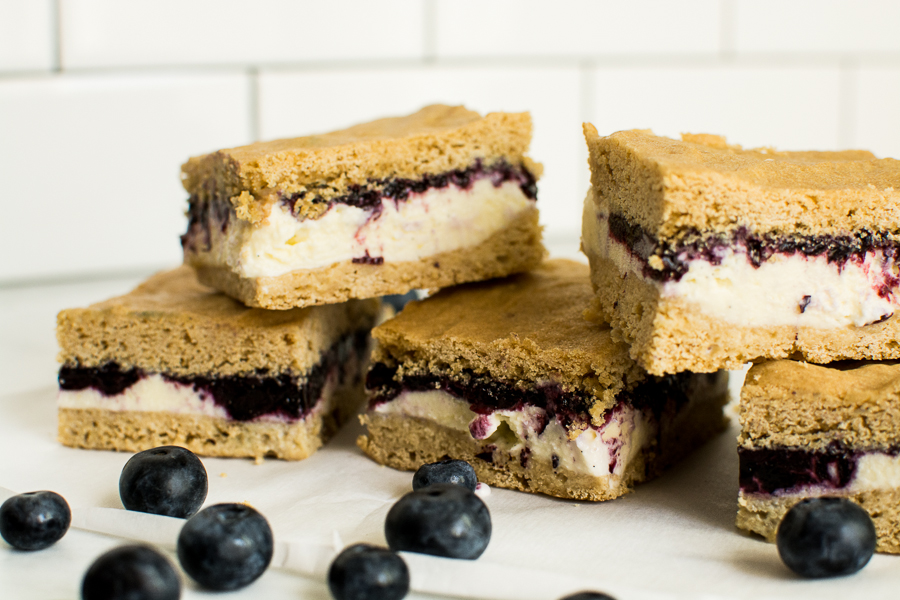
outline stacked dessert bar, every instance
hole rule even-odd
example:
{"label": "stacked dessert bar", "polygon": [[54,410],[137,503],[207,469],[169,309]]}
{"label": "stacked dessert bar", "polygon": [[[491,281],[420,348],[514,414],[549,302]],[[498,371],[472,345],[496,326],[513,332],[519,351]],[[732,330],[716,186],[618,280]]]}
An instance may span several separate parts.
{"label": "stacked dessert bar", "polygon": [[63,364],[59,374],[59,440],[66,445],[137,452],[162,445],[179,445],[206,456],[272,456],[288,459],[306,459],[359,407],[363,371],[368,361],[370,331],[380,310],[378,300],[358,300],[312,308],[273,311],[251,308],[199,284],[191,268],[185,267],[155,275],[127,295],[79,309],[61,311],[57,331]]}
{"label": "stacked dessert bar", "polygon": [[153,277],[127,295],[81,309],[64,310],[57,319],[60,353],[59,440],[71,446],[137,451],[163,444],[179,444],[203,455],[304,458],[313,452],[365,401],[362,384],[369,353],[369,331],[379,316],[379,296],[504,276],[537,267],[544,255],[535,199],[540,166],[525,156],[532,135],[529,115],[493,113],[484,117],[463,108],[435,105],[406,117],[384,119],[323,135],[253,144],[191,159],[183,166],[184,186],[190,194],[188,231],[182,238],[186,266]]}
{"label": "stacked dessert bar", "polygon": [[435,288],[503,276],[535,267],[543,257],[536,205],[536,180],[542,168],[525,156],[532,132],[529,114],[492,113],[484,117],[460,107],[430,106],[408,117],[383,119],[329,134],[254,144],[192,159],[183,167],[185,189],[190,193],[188,232],[182,238],[186,263],[195,267],[201,282],[221,290],[251,306],[280,309]]}
{"label": "stacked dessert bar", "polygon": [[472,464],[482,483],[574,499],[607,500],[629,492],[634,484],[653,477],[724,427],[725,374],[682,373],[661,378],[650,376],[628,356],[628,346],[614,340],[609,327],[590,323],[581,316],[592,295],[587,265],[555,259],[528,273],[497,281],[459,286],[407,306],[398,316],[373,330],[377,344],[367,382],[371,398],[365,418],[369,435],[360,438],[359,446],[376,461],[396,468],[411,469],[446,458],[464,459]]}
{"label": "stacked dessert bar", "polygon": [[583,317],[593,297],[588,266],[566,261],[550,261],[525,273],[500,280],[457,286],[407,306],[400,315],[373,330],[376,346],[367,380],[369,406],[363,419],[369,430],[357,443],[375,461],[400,469],[415,469],[424,464],[448,458],[470,461],[483,483],[574,499],[607,500],[629,492],[635,483],[650,479],[725,427],[722,409],[726,396],[724,372],[696,373],[685,370],[653,372],[629,354],[633,349],[603,321],[594,324]]}
{"label": "stacked dessert bar", "polygon": [[850,361],[819,365],[787,360],[779,360],[756,365],[748,373],[741,400],[742,429],[738,443],[740,470],[740,487],[737,523],[739,527],[760,534],[773,541],[780,521],[788,509],[803,498],[815,496],[842,496],[850,498],[868,511],[875,525],[878,552],[900,553],[900,380],[900,365],[893,362]]}
{"label": "stacked dessert bar", "polygon": [[786,152],[741,149],[714,135],[686,135],[681,141],[658,137],[646,131],[626,131],[602,138],[591,125],[585,125],[593,184],[584,205],[582,246],[589,258],[596,295],[587,316],[612,325],[614,338],[628,342],[631,357],[653,374],[734,369],[749,361],[761,362],[751,369],[741,399],[739,527],[773,538],[781,516],[804,496],[848,495],[868,510],[876,524],[879,550],[900,553],[900,516],[894,504],[900,493],[900,467],[896,457],[900,446],[900,371],[887,360],[900,358],[900,320],[895,319],[900,281],[900,161],[876,158],[867,152]]}

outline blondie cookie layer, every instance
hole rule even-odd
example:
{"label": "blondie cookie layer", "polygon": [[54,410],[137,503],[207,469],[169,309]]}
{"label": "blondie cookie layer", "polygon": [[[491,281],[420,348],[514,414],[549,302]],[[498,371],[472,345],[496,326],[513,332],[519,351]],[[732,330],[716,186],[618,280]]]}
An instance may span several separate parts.
{"label": "blondie cookie layer", "polygon": [[184,186],[190,194],[188,230],[182,238],[185,262],[197,268],[200,280],[251,306],[282,309],[407,292],[508,275],[535,267],[544,255],[536,205],[536,180],[542,168],[525,156],[532,136],[529,114],[491,113],[484,117],[462,107],[432,105],[410,116],[383,119],[327,134],[259,143],[190,159],[183,167]]}
{"label": "blondie cookie layer", "polygon": [[803,498],[818,496],[843,496],[852,499],[868,511],[874,522],[878,538],[877,551],[900,554],[900,387],[900,363],[849,361],[824,366],[781,359],[753,366],[748,373],[741,395],[740,409],[741,431],[738,442],[740,477],[737,525],[774,541],[778,526],[785,513]]}
{"label": "blondie cookie layer", "polygon": [[407,305],[398,316],[373,330],[376,346],[367,380],[369,407],[363,418],[369,433],[359,439],[359,446],[377,462],[408,471],[447,457],[470,461],[483,483],[568,498],[595,500],[611,499],[630,491],[633,484],[651,478],[723,428],[722,405],[725,399],[725,376],[686,373],[658,378],[648,376],[628,355],[627,346],[613,339],[609,328],[585,321],[581,313],[592,297],[587,265],[555,259],[530,272],[495,281],[459,286]]}
{"label": "blondie cookie layer", "polygon": [[369,352],[369,332],[379,312],[378,300],[358,300],[341,304],[284,311],[254,310],[198,283],[193,269],[185,267],[155,275],[128,294],[86,308],[63,310],[58,317],[57,335],[60,346],[58,436],[63,445],[136,452],[161,445],[179,445],[206,456],[306,458],[325,442],[364,401],[363,376]]}
{"label": "blondie cookie layer", "polygon": [[868,152],[779,152],[771,149],[743,150],[711,135],[686,135],[679,141],[655,136],[646,131],[625,131],[601,138],[593,126],[585,124],[593,184],[584,205],[582,247],[590,260],[596,299],[588,317],[611,323],[617,335],[631,344],[631,355],[652,374],[733,369],[751,360],[797,356],[819,364],[841,359],[887,359],[900,357],[900,321],[892,318],[898,306],[898,252],[900,248],[900,160],[876,159]]}

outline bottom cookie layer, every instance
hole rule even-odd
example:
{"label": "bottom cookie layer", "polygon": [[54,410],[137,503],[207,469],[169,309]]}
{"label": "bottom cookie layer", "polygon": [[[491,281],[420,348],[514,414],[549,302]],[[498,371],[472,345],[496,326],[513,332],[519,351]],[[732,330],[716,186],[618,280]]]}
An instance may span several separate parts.
{"label": "bottom cookie layer", "polygon": [[[828,493],[829,497],[846,497],[855,502],[868,512],[873,521],[877,536],[876,552],[900,554],[900,489],[888,489],[886,490],[869,490],[852,493]],[[774,542],[779,524],[788,510],[809,495],[770,496],[748,495],[741,493],[738,500],[738,510],[736,520],[737,527],[764,536],[768,542]]]}
{"label": "bottom cookie layer", "polygon": [[500,277],[529,270],[540,264],[544,255],[537,209],[529,208],[507,227],[476,246],[430,256],[417,261],[386,263],[376,265],[355,263],[349,261],[310,271],[296,271],[277,277],[243,278],[226,268],[195,263],[190,255],[186,255],[186,261],[196,267],[200,282],[220,290],[249,306],[276,309],[342,302],[350,298],[367,298],[404,293],[414,289],[437,289],[468,282]]}
{"label": "bottom cookie layer", "polygon": [[60,408],[58,412],[58,440],[64,445],[80,448],[137,452],[163,445],[175,445],[184,447],[199,455],[217,457],[247,457],[256,458],[271,457],[289,460],[299,460],[307,458],[332,437],[342,423],[355,413],[363,402],[364,396],[361,382],[351,386],[339,387],[327,398],[320,401],[306,417],[295,421],[268,419],[244,422],[212,416],[154,411],[114,411],[94,408],[88,409]]}
{"label": "bottom cookie layer", "polygon": [[541,459],[529,454],[526,461],[522,459],[522,451],[506,452],[486,440],[477,440],[467,431],[449,428],[425,418],[371,411],[362,416],[362,423],[368,427],[368,435],[361,436],[357,443],[364,452],[377,462],[400,470],[416,470],[422,465],[448,458],[466,460],[475,468],[479,481],[494,486],[581,500],[601,501],[615,498],[631,491],[634,484],[653,478],[724,428],[725,421],[721,412],[724,396],[703,402],[691,403],[675,417],[663,423],[649,443],[636,451],[630,461],[615,475],[595,476],[570,470],[558,461]]}

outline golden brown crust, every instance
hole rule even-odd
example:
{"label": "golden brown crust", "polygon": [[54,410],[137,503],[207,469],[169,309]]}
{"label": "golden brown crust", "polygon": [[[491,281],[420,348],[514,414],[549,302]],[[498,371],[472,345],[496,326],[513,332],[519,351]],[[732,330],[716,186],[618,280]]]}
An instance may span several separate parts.
{"label": "golden brown crust", "polygon": [[372,360],[399,366],[398,375],[428,373],[455,376],[467,370],[530,386],[535,382],[551,380],[570,390],[587,392],[599,399],[591,412],[596,418],[613,405],[619,392],[646,377],[629,357],[627,347],[613,340],[608,327],[591,324],[581,317],[592,296],[587,266],[569,260],[551,260],[531,272],[502,280],[472,284],[444,290],[426,300],[411,303],[396,317],[372,331],[377,343]]}
{"label": "golden brown crust", "polygon": [[240,218],[256,223],[268,215],[268,206],[278,195],[314,191],[307,200],[299,199],[296,208],[299,213],[315,219],[317,211],[310,201],[316,195],[324,200],[343,194],[350,185],[366,183],[369,179],[400,178],[418,179],[425,175],[466,168],[479,159],[489,162],[502,158],[513,164],[523,164],[537,178],[542,168],[525,156],[531,138],[531,121],[529,113],[490,113],[483,117],[460,106],[430,105],[411,115],[382,119],[326,134],[258,143],[192,158],[182,167],[184,188],[204,201],[213,193],[230,198]]}
{"label": "golden brown crust", "polygon": [[290,370],[302,375],[318,362],[322,353],[347,333],[373,326],[381,304],[376,300],[360,300],[343,304],[282,311],[271,311],[249,308],[230,298],[198,283],[193,270],[184,266],[174,270],[156,274],[128,294],[83,308],[63,310],[57,318],[57,336],[60,347],[59,362],[94,367],[112,361],[124,368],[138,367],[148,371],[184,375],[207,374],[229,375],[265,369],[274,374]]}
{"label": "golden brown crust", "polygon": [[760,232],[774,231],[803,234],[838,234],[861,229],[895,232],[900,228],[900,160],[878,159],[866,151],[824,152],[779,152],[771,149],[747,150],[727,145],[720,136],[692,135],[681,141],[655,136],[650,131],[632,130],[601,137],[590,123],[583,128],[590,154],[589,160],[596,201],[608,201],[611,210],[659,238],[670,238],[689,231],[725,231],[741,226]]}
{"label": "golden brown crust", "polygon": [[[871,490],[849,494],[830,491],[829,496],[839,495],[851,499],[868,512],[874,523],[877,537],[876,552],[900,554],[900,490]],[[806,496],[762,497],[740,494],[736,522],[737,527],[760,535],[770,542],[774,542],[779,524],[787,511]]]}
{"label": "golden brown crust", "polygon": [[463,248],[408,262],[386,262],[380,265],[359,264],[348,261],[315,270],[296,271],[277,277],[243,278],[226,267],[204,265],[195,255],[185,255],[188,261],[195,260],[200,281],[221,290],[248,305],[273,310],[283,310],[298,306],[342,302],[350,298],[368,298],[391,294],[402,294],[414,289],[438,289],[466,282],[500,277],[532,269],[540,263],[546,253],[542,244],[537,208],[529,207],[508,226],[474,247]]}
{"label": "golden brown crust", "polygon": [[664,424],[658,443],[639,451],[620,478],[596,477],[553,466],[549,461],[543,462],[531,456],[524,467],[518,455],[508,456],[501,452],[493,452],[490,463],[484,459],[485,441],[472,438],[467,432],[454,430],[425,419],[368,411],[361,419],[368,429],[368,434],[359,438],[356,444],[376,462],[398,469],[412,470],[448,457],[468,461],[475,469],[479,481],[494,486],[581,500],[600,501],[612,499],[632,491],[634,484],[654,478],[723,429],[725,425],[721,407],[725,400],[723,396],[695,403],[669,423]]}
{"label": "golden brown crust", "polygon": [[800,358],[817,364],[847,359],[883,360],[900,358],[900,318],[862,327],[828,328],[798,327],[786,325],[765,327],[745,326],[712,318],[684,300],[660,297],[658,285],[633,276],[623,278],[613,261],[591,255],[591,277],[596,295],[585,315],[589,320],[612,324],[614,336],[630,345],[630,356],[651,374],[659,375],[684,371],[712,372],[723,369],[739,369],[748,362],[766,359]]}
{"label": "golden brown crust", "polygon": [[137,452],[163,445],[175,445],[184,447],[199,455],[221,457],[247,457],[256,458],[273,457],[289,460],[304,460],[330,439],[342,424],[355,414],[364,397],[361,383],[339,388],[307,417],[293,423],[270,421],[243,422],[208,416],[162,412],[121,412],[98,409],[76,409],[60,408],[58,415],[58,440],[64,445],[80,448]]}
{"label": "golden brown crust", "polygon": [[780,360],[754,365],[748,373],[741,394],[740,410],[741,430],[739,445],[749,448],[800,447],[813,451],[826,448],[832,443],[856,449],[886,449],[896,447],[900,436],[896,426],[900,421],[900,364],[886,363],[854,363],[823,366],[788,360]]}

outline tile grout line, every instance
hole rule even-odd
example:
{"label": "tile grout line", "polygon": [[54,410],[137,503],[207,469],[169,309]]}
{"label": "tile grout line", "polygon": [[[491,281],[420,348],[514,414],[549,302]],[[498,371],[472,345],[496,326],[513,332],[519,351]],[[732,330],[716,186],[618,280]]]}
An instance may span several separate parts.
{"label": "tile grout line", "polygon": [[117,269],[116,268],[73,274],[59,273],[33,277],[19,278],[14,277],[0,281],[0,293],[24,289],[41,287],[67,285],[89,284],[124,279],[133,279],[138,278],[143,279],[156,272],[172,269],[176,265],[166,264],[151,266],[136,266]]}
{"label": "tile grout line", "polygon": [[53,66],[52,71],[59,73],[63,71],[62,50],[62,29],[61,4],[62,0],[53,0],[51,6],[51,35],[53,46],[53,59],[55,63]]}
{"label": "tile grout line", "polygon": [[839,68],[838,129],[838,142],[840,149],[848,149],[854,144],[856,123],[856,104],[858,84],[859,62],[851,58],[845,58],[840,64]]}
{"label": "tile grout line", "polygon": [[[640,56],[580,56],[548,57],[522,56],[513,58],[497,56],[470,58],[433,58],[430,64],[449,67],[489,67],[504,68],[527,67],[564,69],[578,66],[587,61],[594,67],[640,68],[651,67],[712,67],[722,65],[752,67],[792,67],[801,68],[831,66],[837,61],[844,59],[844,55],[828,53],[821,54],[747,54],[725,60],[719,55],[690,54],[682,56],[662,55]],[[403,59],[345,60],[332,62],[250,63],[205,64],[199,63],[186,65],[172,64],[65,68],[64,72],[73,76],[207,73],[261,71],[308,73],[312,72],[391,68],[412,68],[424,65],[421,58]],[[887,54],[868,54],[858,55],[859,60],[864,60],[869,64],[900,68],[900,53]],[[46,76],[46,70],[27,70],[23,71],[0,71],[0,80],[25,79]]]}
{"label": "tile grout line", "polygon": [[579,66],[579,84],[581,87],[579,113],[580,118],[582,122],[586,122],[590,121],[594,100],[594,76],[593,69],[594,65],[589,61],[583,61]]}
{"label": "tile grout line", "polygon": [[721,59],[726,60],[733,60],[736,56],[736,52],[735,35],[737,23],[737,9],[736,0],[719,0],[720,12],[720,31],[719,42],[720,46],[719,53]]}
{"label": "tile grout line", "polygon": [[260,103],[259,80],[259,69],[252,67],[247,71],[248,83],[248,95],[249,125],[251,142],[256,142],[260,140],[261,126]]}
{"label": "tile grout line", "polygon": [[437,15],[436,0],[424,0],[423,7],[423,16],[424,20],[423,27],[423,56],[425,64],[430,64],[435,62],[437,57],[437,45],[436,41],[437,25],[436,21]]}

